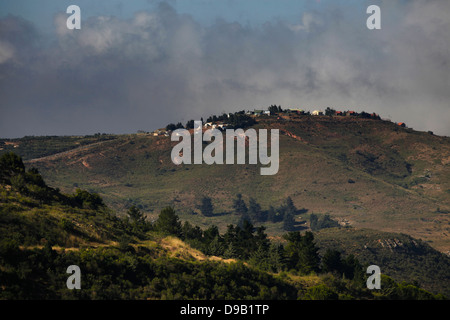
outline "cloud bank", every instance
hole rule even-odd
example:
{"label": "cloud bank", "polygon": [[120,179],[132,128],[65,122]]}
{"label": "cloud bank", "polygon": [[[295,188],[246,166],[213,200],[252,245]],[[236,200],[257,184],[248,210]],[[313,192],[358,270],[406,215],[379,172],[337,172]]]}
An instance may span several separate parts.
{"label": "cloud bank", "polygon": [[9,16],[0,21],[0,137],[18,137],[26,135],[60,135],[105,133],[128,133],[159,128],[170,122],[184,122],[217,113],[267,107],[272,104],[309,110],[330,107],[380,113],[382,117],[403,122],[417,130],[433,130],[436,134],[450,135],[450,18],[450,1],[386,1],[380,3],[382,14],[382,30],[369,31],[366,27],[367,15],[364,10],[329,4],[322,10],[305,11],[296,25],[280,19],[256,26],[221,20],[205,27],[189,15],[179,13],[167,3],[161,3],[154,11],[139,11],[129,20],[105,15],[82,20],[82,30],[67,30],[66,25],[67,14],[61,13],[54,17],[55,39],[44,38],[31,23],[19,17]]}

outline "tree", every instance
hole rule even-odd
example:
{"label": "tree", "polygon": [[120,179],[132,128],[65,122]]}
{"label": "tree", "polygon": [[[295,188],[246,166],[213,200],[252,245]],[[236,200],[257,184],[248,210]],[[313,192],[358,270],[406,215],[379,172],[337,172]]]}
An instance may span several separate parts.
{"label": "tree", "polygon": [[269,111],[274,114],[276,114],[280,112],[282,112],[281,106],[271,105],[270,107],[269,105],[268,111]]}
{"label": "tree", "polygon": [[344,267],[343,263],[341,259],[341,254],[338,250],[327,249],[323,257],[322,258],[322,271],[327,272],[336,273],[341,276],[344,271]]}
{"label": "tree", "polygon": [[46,188],[47,186],[44,180],[38,170],[39,169],[34,168],[31,168],[26,172],[25,177],[26,181],[34,185],[41,187]]}
{"label": "tree", "polygon": [[312,231],[317,231],[321,229],[328,228],[338,227],[340,226],[338,222],[332,219],[331,218],[329,214],[325,214],[322,218],[320,218],[316,215],[312,213],[310,216],[310,227]]}
{"label": "tree", "polygon": [[313,232],[314,231],[318,230],[318,218],[316,214],[312,213],[311,212],[310,219],[310,228]]}
{"label": "tree", "polygon": [[332,220],[329,214],[325,214],[322,220],[321,224],[321,228],[329,228],[338,227],[340,226],[338,222],[334,220]]}
{"label": "tree", "polygon": [[319,265],[320,259],[318,253],[318,249],[315,245],[314,240],[314,235],[310,232],[306,232],[303,237],[298,231],[296,232],[290,232],[283,237],[289,242],[286,246],[285,251],[288,267],[295,269],[305,274],[309,274],[311,272],[317,272],[319,269]]}
{"label": "tree", "polygon": [[268,271],[273,272],[280,272],[283,266],[282,255],[282,248],[281,246],[274,243],[272,243],[269,248],[267,256],[267,263],[269,268]]}
{"label": "tree", "polygon": [[177,129],[177,126],[175,124],[171,123],[167,125],[166,128],[167,131],[173,131]]}
{"label": "tree", "polygon": [[77,206],[82,207],[86,207],[91,209],[96,210],[101,207],[105,206],[103,202],[103,199],[96,193],[91,193],[85,190],[82,190],[78,188],[75,193],[72,197],[72,198]]}
{"label": "tree", "polygon": [[283,208],[284,213],[283,216],[283,229],[287,231],[293,231],[295,228],[295,216],[297,212],[297,209],[294,204],[291,198],[292,197],[287,197],[286,202],[285,200],[285,205]]}
{"label": "tree", "polygon": [[236,258],[237,256],[236,250],[235,250],[232,242],[230,242],[224,252],[223,256],[225,259],[229,259]]}
{"label": "tree", "polygon": [[240,193],[236,195],[236,199],[234,199],[233,204],[233,208],[237,214],[243,215],[247,214],[248,210],[244,200],[243,201],[242,196]]}
{"label": "tree", "polygon": [[285,204],[285,208],[284,206],[285,212],[286,213],[288,213],[293,215],[297,214],[297,209],[294,204],[293,201],[289,195],[286,199]]}
{"label": "tree", "polygon": [[211,198],[204,196],[201,200],[201,202],[197,207],[205,217],[209,217],[213,216],[213,205],[211,199]]}
{"label": "tree", "polygon": [[244,213],[240,218],[237,224],[238,226],[238,227],[242,228],[247,224],[252,224],[252,220],[248,213]]}
{"label": "tree", "polygon": [[155,221],[155,226],[157,230],[163,233],[180,237],[182,233],[181,232],[181,223],[178,216],[176,215],[175,210],[171,207],[167,207],[162,209],[156,222]]}
{"label": "tree", "polygon": [[211,226],[203,232],[203,238],[204,242],[209,243],[215,239],[215,238],[220,236],[219,230],[217,226],[213,225]]}
{"label": "tree", "polygon": [[197,240],[201,240],[203,235],[203,232],[199,226],[192,226],[192,224],[187,221],[185,221],[183,225],[182,230],[183,239],[187,240],[191,240],[193,239]]}
{"label": "tree", "polygon": [[249,263],[250,264],[263,270],[268,270],[269,268],[267,264],[267,253],[266,249],[261,246],[258,246],[258,249],[250,254]]}
{"label": "tree", "polygon": [[131,220],[136,223],[144,222],[146,218],[142,212],[134,205],[127,210],[127,213]]}
{"label": "tree", "polygon": [[335,114],[336,112],[337,111],[329,107],[327,107],[325,111],[325,115],[330,116],[336,115]]}
{"label": "tree", "polygon": [[4,153],[0,158],[0,183],[10,183],[10,178],[13,176],[25,173],[25,167],[21,157],[12,152]]}
{"label": "tree", "polygon": [[267,220],[275,223],[281,221],[282,217],[282,216],[271,204],[270,206],[267,213]]}
{"label": "tree", "polygon": [[186,124],[185,128],[188,129],[194,129],[194,120],[189,120]]}
{"label": "tree", "polygon": [[262,246],[265,250],[266,249],[270,246],[270,242],[268,238],[267,239],[267,235],[265,232],[266,228],[265,226],[261,226],[256,228],[256,234],[254,237],[254,239],[256,243],[258,246]]}
{"label": "tree", "polygon": [[343,266],[343,270],[344,274],[347,279],[351,279],[356,283],[357,283],[361,286],[363,286],[365,282],[365,271],[359,261],[355,257],[352,253],[348,257],[342,260]]}
{"label": "tree", "polygon": [[262,210],[260,205],[257,203],[255,199],[251,198],[249,200],[249,204],[248,211],[250,218],[254,221],[263,222],[267,220],[267,213]]}
{"label": "tree", "polygon": [[283,221],[283,229],[286,231],[294,231],[295,229],[295,217],[291,212],[287,212],[284,214]]}
{"label": "tree", "polygon": [[220,236],[216,236],[209,244],[206,251],[207,251],[206,254],[208,255],[215,256],[219,256],[223,255],[224,251],[223,245],[222,245]]}
{"label": "tree", "polygon": [[312,232],[306,232],[302,239],[302,249],[300,253],[299,261],[301,265],[301,271],[305,273],[313,272],[317,272],[319,269],[319,265],[320,259],[318,253],[318,249],[315,244],[314,237]]}

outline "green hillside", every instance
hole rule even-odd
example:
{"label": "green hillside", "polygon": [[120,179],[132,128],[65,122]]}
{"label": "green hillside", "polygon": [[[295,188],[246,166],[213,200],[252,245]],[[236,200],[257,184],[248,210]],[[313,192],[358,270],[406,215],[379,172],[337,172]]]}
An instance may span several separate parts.
{"label": "green hillside", "polygon": [[[96,194],[78,189],[70,194],[49,187],[34,168],[27,169],[20,158],[13,154],[6,154],[0,159],[0,299],[289,299],[442,299],[445,287],[433,286],[433,293],[419,288],[417,284],[402,282],[404,276],[401,272],[396,283],[386,271],[382,278],[382,289],[373,291],[365,287],[365,266],[349,254],[335,261],[326,260],[327,253],[319,254],[328,248],[317,244],[313,233],[292,232],[284,234],[282,243],[270,241],[263,228],[256,228],[248,223],[238,226],[228,225],[226,233],[219,233],[216,226],[203,230],[188,223],[181,224],[174,210],[168,207],[160,211],[154,223],[147,221],[137,207],[130,208],[125,217],[120,218],[104,204],[103,199]],[[76,264],[82,269],[82,290],[70,290],[66,289],[67,267]],[[440,277],[441,285],[446,279],[446,273],[436,273]],[[426,246],[424,250],[434,251]],[[436,252],[436,256],[444,256]]]}
{"label": "green hillside", "polygon": [[405,234],[381,232],[376,230],[347,228],[343,229],[330,228],[322,230],[316,234],[317,245],[323,248],[330,248],[338,251],[345,255],[354,254],[362,263],[379,265],[382,273],[385,273],[397,280],[406,281],[413,283],[419,283],[421,287],[431,291],[442,290],[448,295],[450,291],[450,258],[431,248],[427,243],[413,238]]}
{"label": "green hillside", "polygon": [[[130,206],[136,205],[151,219],[155,219],[160,210],[169,205],[174,206],[182,219],[191,221],[203,227],[217,224],[222,232],[229,223],[237,223],[241,217],[233,212],[232,203],[235,196],[240,193],[246,202],[253,198],[267,211],[272,206],[279,206],[287,197],[291,197],[297,208],[304,208],[307,213],[329,214],[336,220],[354,227],[404,233],[425,241],[442,252],[450,251],[450,204],[449,200],[450,188],[450,138],[401,127],[392,122],[360,117],[318,116],[283,114],[279,116],[259,116],[254,128],[280,129],[280,170],[275,176],[260,176],[258,165],[173,165],[169,155],[174,144],[169,137],[146,134],[121,135],[110,137],[60,153],[54,147],[51,155],[45,156],[46,150],[30,159],[32,141],[15,140],[17,153],[27,155],[27,165],[37,167],[50,185],[69,193],[81,188],[100,194],[108,206],[123,215]],[[207,217],[197,213],[196,207],[204,196],[212,198],[215,216]],[[268,225],[268,232],[275,236],[283,232],[282,223]],[[296,220],[304,219],[297,215]]]}

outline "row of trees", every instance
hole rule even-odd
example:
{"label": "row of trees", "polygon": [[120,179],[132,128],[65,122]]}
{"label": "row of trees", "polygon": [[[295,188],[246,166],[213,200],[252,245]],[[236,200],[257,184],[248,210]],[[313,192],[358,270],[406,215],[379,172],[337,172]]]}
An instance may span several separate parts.
{"label": "row of trees", "polygon": [[[173,208],[164,208],[154,226],[158,231],[176,236],[208,255],[213,255],[225,258],[232,258],[247,262],[250,265],[262,271],[277,273],[288,271],[294,274],[331,274],[335,280],[328,284],[323,283],[312,287],[302,294],[302,299],[338,299],[340,291],[346,291],[346,296],[350,298],[354,295],[361,297],[365,295],[369,298],[374,298],[366,288],[366,273],[367,265],[362,265],[353,254],[342,256],[341,252],[335,249],[328,249],[321,255],[314,239],[314,234],[308,231],[302,234],[298,231],[288,232],[283,237],[283,242],[277,243],[268,239],[263,226],[256,228],[246,219],[242,226],[229,225],[225,233],[220,235],[217,226],[212,226],[205,230],[186,222],[182,226]],[[416,284],[411,284],[404,282],[398,284],[390,278],[382,275],[382,290],[376,294],[378,298],[399,299],[443,299],[443,295],[434,295],[422,289]],[[326,217],[317,220],[324,223],[330,222]]]}
{"label": "row of trees", "polygon": [[[311,232],[307,232],[303,235],[297,231],[287,233],[283,238],[288,243],[284,246],[269,241],[264,226],[256,227],[248,220],[244,219],[240,225],[228,225],[226,232],[221,235],[218,228],[214,225],[204,230],[187,222],[181,223],[178,216],[172,207],[165,208],[161,211],[157,220],[153,225],[146,223],[144,215],[134,206],[127,211],[132,223],[143,226],[147,224],[146,230],[150,229],[178,237],[208,255],[245,260],[265,271],[278,272],[284,269],[293,269],[306,274],[313,272],[336,272],[344,275],[351,280],[356,275],[361,275],[362,267],[352,255],[343,260],[339,251],[329,249],[321,260],[318,254],[318,249],[314,242],[314,237]],[[248,209],[239,194],[234,201],[234,207],[237,212],[243,212],[248,214]],[[316,215],[312,214],[314,229],[319,225],[325,227],[325,223],[333,223],[326,216],[319,220]],[[287,211],[296,209],[289,197],[285,205]]]}
{"label": "row of trees", "polygon": [[[270,206],[268,210],[263,210],[261,206],[254,198],[250,197],[247,204],[240,193],[238,193],[232,203],[233,212],[240,217],[238,224],[241,227],[244,221],[248,221],[252,223],[265,222],[283,222],[283,228],[287,231],[295,231],[297,223],[295,220],[295,216],[308,210],[304,209],[300,210],[296,208],[291,198],[287,197],[285,201],[278,207]],[[196,207],[205,217],[209,217],[214,216],[214,206],[210,197],[204,196],[200,200]]]}
{"label": "row of trees", "polygon": [[[285,244],[272,242],[268,239],[264,226],[254,227],[248,220],[244,220],[242,225],[228,225],[225,234],[220,234],[217,226],[212,226],[204,230],[186,221],[182,225],[173,207],[169,207],[162,210],[154,226],[157,231],[178,237],[208,255],[219,256],[227,259],[232,258],[246,261],[262,270],[272,272],[279,272],[283,270],[294,270],[302,274],[329,272],[344,275],[348,279],[355,279],[362,282],[364,276],[363,267],[353,255],[343,258],[338,250],[328,250],[321,259],[319,255],[319,248],[316,246],[312,232],[306,232],[302,235],[299,231],[290,232],[284,235]],[[240,201],[236,201],[237,206]]]}

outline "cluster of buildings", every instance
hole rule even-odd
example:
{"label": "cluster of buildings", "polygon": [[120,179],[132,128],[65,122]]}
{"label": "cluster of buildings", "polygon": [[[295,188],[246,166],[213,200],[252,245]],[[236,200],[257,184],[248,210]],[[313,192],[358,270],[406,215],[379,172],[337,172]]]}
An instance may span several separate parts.
{"label": "cluster of buildings", "polygon": [[[365,118],[381,119],[379,115],[375,113],[370,114],[364,111],[360,113],[353,111],[339,111],[329,108],[326,109],[325,112],[321,110],[306,111],[298,108],[294,108],[282,109],[280,107],[279,111],[275,112],[268,110],[255,109],[252,111],[248,111],[244,114],[255,117],[264,116],[278,115],[279,116],[292,114],[301,115],[306,115],[319,116],[323,115],[332,116],[357,116]],[[217,129],[224,130],[232,126],[221,119],[221,121],[210,121],[203,124],[203,129]],[[159,129],[150,133],[151,135],[156,136],[162,136],[169,137],[172,130]],[[406,127],[404,122],[403,121],[395,124],[402,127]],[[228,118],[231,116],[228,114]]]}
{"label": "cluster of buildings", "polygon": [[[321,110],[313,110],[312,112],[297,108],[289,108],[287,109],[282,109],[281,113],[288,114],[311,115],[318,116],[326,114],[328,115],[343,116],[358,116],[361,114],[354,111],[338,111],[331,109],[328,108],[326,112],[325,112]],[[265,115],[272,115],[271,111],[267,110],[256,110],[252,111],[248,111],[247,114],[250,115],[258,116]],[[375,113],[373,113],[369,116],[375,118],[380,117]]]}
{"label": "cluster of buildings", "polygon": [[230,125],[226,123],[220,122],[216,123],[210,122],[208,122],[203,125],[203,127],[206,129],[219,129],[223,130],[227,129]]}
{"label": "cluster of buildings", "polygon": [[168,137],[170,136],[170,132],[167,130],[161,129],[160,129],[153,131],[151,134],[154,136],[163,136]]}
{"label": "cluster of buildings", "polygon": [[256,109],[253,111],[247,111],[246,115],[253,115],[257,116],[264,115],[271,115],[271,111],[267,110],[256,110]]}

